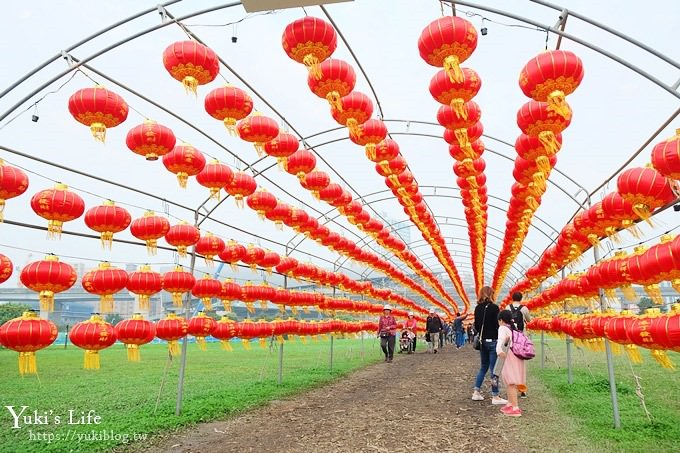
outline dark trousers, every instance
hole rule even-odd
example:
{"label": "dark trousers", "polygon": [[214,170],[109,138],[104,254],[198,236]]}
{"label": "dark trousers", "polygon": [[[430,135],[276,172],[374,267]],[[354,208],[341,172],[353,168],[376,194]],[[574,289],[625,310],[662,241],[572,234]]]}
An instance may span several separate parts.
{"label": "dark trousers", "polygon": [[395,341],[396,335],[390,335],[386,337],[381,337],[381,342],[380,340],[381,347],[387,359],[392,359],[393,357],[395,345]]}
{"label": "dark trousers", "polygon": [[414,337],[411,342],[411,351],[414,352],[415,352],[416,348],[416,345],[417,337],[414,336]]}

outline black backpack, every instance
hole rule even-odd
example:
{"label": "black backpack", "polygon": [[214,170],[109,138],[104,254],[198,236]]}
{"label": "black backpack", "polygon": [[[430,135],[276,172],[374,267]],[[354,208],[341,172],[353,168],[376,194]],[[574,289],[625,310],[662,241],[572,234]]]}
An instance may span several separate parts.
{"label": "black backpack", "polygon": [[524,331],[524,318],[523,314],[521,310],[523,306],[522,304],[517,307],[513,305],[509,306],[511,312],[512,318],[518,330]]}

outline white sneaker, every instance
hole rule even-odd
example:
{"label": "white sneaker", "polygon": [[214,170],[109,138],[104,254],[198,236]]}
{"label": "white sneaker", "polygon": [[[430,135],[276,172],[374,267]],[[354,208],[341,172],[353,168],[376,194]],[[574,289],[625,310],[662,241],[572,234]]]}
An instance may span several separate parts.
{"label": "white sneaker", "polygon": [[473,391],[472,398],[470,398],[474,401],[482,401],[484,400],[484,396],[482,395],[477,391],[475,391],[474,393]]}
{"label": "white sneaker", "polygon": [[492,399],[492,405],[505,405],[509,402],[507,400],[497,396],[494,396]]}

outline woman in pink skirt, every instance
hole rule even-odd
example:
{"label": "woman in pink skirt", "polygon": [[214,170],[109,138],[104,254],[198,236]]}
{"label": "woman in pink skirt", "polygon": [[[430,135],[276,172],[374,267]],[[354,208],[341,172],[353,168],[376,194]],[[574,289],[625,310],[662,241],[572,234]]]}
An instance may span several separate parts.
{"label": "woman in pink skirt", "polygon": [[512,332],[516,327],[513,322],[511,310],[504,310],[499,313],[499,325],[497,346],[496,347],[499,360],[496,365],[496,369],[501,369],[500,374],[496,371],[493,373],[501,376],[507,388],[508,404],[500,409],[503,414],[508,416],[519,417],[522,413],[518,406],[518,385],[526,385],[526,368],[525,361],[514,355],[511,349],[512,345]]}

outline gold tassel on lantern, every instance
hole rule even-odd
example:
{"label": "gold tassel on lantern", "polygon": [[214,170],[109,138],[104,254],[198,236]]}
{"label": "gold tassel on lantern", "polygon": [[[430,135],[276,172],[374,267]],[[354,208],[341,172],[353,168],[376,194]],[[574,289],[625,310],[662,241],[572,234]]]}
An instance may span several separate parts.
{"label": "gold tassel on lantern", "polygon": [[168,346],[169,354],[173,357],[177,357],[180,355],[180,351],[179,342],[176,340],[172,340],[168,342]]}
{"label": "gold tassel on lantern", "polygon": [[229,351],[233,351],[233,349],[229,341],[230,340],[221,340],[221,349],[224,350]]}
{"label": "gold tassel on lantern", "polygon": [[249,313],[255,313],[254,303],[252,302],[245,302],[245,304],[246,308]]}
{"label": "gold tassel on lantern", "polygon": [[636,293],[633,287],[629,285],[625,285],[621,287],[622,291],[625,299],[629,301],[634,301],[636,298]]}
{"label": "gold tassel on lantern", "polygon": [[552,170],[552,167],[548,158],[548,157],[544,156],[540,156],[536,159],[536,163],[539,170],[545,174],[549,174]]}
{"label": "gold tassel on lantern", "polygon": [[203,351],[207,351],[207,344],[205,338],[206,337],[195,337],[196,343],[198,346],[199,350]]}
{"label": "gold tassel on lantern", "polygon": [[459,57],[455,55],[450,55],[445,57],[443,63],[443,67],[445,72],[449,77],[451,83],[462,83],[464,80],[464,75],[460,67]]}
{"label": "gold tassel on lantern", "polygon": [[210,297],[203,297],[205,298],[201,298],[201,302],[202,302],[205,308],[205,310],[209,310],[209,311],[213,309],[212,306],[212,301]]}
{"label": "gold tassel on lantern", "polygon": [[135,344],[126,344],[127,353],[127,357],[128,361],[136,362],[140,362],[141,361],[140,350],[139,345]]}
{"label": "gold tassel on lantern", "polygon": [[247,339],[242,339],[243,348],[246,350],[250,351],[251,350],[251,346],[249,340]]}
{"label": "gold tassel on lantern", "polygon": [[266,349],[266,340],[268,339],[260,337],[258,340],[260,348],[262,349]]}
{"label": "gold tassel on lantern", "polygon": [[454,134],[458,142],[458,143],[461,148],[465,149],[471,146],[469,139],[468,133],[466,128],[459,128],[461,129],[456,129],[454,130]]}
{"label": "gold tassel on lantern", "polygon": [[547,99],[548,105],[547,110],[553,112],[562,117],[566,120],[570,120],[572,115],[572,111],[570,107],[566,101],[564,92],[560,90],[555,90],[549,94]]}
{"label": "gold tassel on lantern", "polygon": [[323,76],[323,75],[319,67],[320,60],[313,54],[311,53],[304,56],[302,61],[304,65],[308,68],[309,72],[315,79],[320,80]]}
{"label": "gold tassel on lantern", "polygon": [[174,308],[175,307],[182,307],[183,305],[182,297],[183,293],[177,292],[172,292],[171,295],[172,300]]}
{"label": "gold tassel on lantern", "polygon": [[138,298],[139,304],[139,310],[142,311],[148,311],[150,308],[150,297],[147,295],[139,295],[139,300]]}
{"label": "gold tassel on lantern", "polygon": [[623,349],[621,345],[617,343],[613,342],[610,341],[610,346],[613,354],[616,355],[620,355],[623,353]]}
{"label": "gold tassel on lantern", "polygon": [[105,143],[106,135],[106,127],[103,123],[99,122],[93,122],[90,126],[91,133],[95,140],[102,142],[100,143]]}
{"label": "gold tassel on lantern", "polygon": [[560,146],[558,141],[556,139],[555,134],[551,131],[543,131],[539,133],[538,138],[541,143],[548,154],[552,155],[559,151]]}
{"label": "gold tassel on lantern", "polygon": [[674,370],[675,368],[674,364],[670,358],[664,350],[652,350],[651,353],[652,356],[655,360],[658,363],[664,368]]}
{"label": "gold tassel on lantern", "polygon": [[640,353],[639,349],[636,345],[630,344],[626,344],[624,347],[626,353],[631,362],[638,364],[643,363],[642,357]]}
{"label": "gold tassel on lantern", "polygon": [[231,312],[232,310],[231,305],[231,301],[227,300],[222,300],[222,303],[225,311],[227,312]]}
{"label": "gold tassel on lantern", "polygon": [[334,109],[338,111],[338,112],[342,112],[343,110],[340,93],[337,91],[331,91],[326,94],[326,98],[330,105],[332,109]]}
{"label": "gold tassel on lantern", "polygon": [[100,308],[99,312],[102,313],[112,313],[114,309],[114,298],[112,294],[108,294],[100,296]]}
{"label": "gold tassel on lantern", "polygon": [[19,364],[19,371],[20,375],[31,374],[37,374],[37,365],[36,356],[35,352],[31,351],[29,352],[20,352],[18,364]]}
{"label": "gold tassel on lantern", "polygon": [[465,103],[464,99],[460,98],[455,98],[450,101],[450,106],[454,112],[456,114],[457,118],[467,120],[468,118],[468,113],[465,107]]}
{"label": "gold tassel on lantern", "polygon": [[84,356],[84,369],[100,369],[100,360],[99,351],[95,350],[86,350]]}
{"label": "gold tassel on lantern", "polygon": [[44,290],[46,291],[40,291],[39,295],[40,309],[41,311],[54,312],[54,293],[51,291]]}

